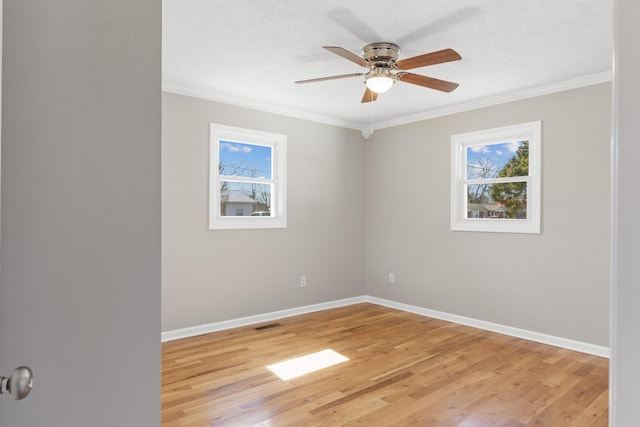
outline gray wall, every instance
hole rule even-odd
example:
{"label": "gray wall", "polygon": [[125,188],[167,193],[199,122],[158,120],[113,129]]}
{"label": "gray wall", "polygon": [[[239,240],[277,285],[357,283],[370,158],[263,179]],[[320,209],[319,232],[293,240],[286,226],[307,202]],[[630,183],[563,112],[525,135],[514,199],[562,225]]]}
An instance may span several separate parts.
{"label": "gray wall", "polygon": [[640,247],[640,203],[638,197],[638,184],[640,180],[640,146],[639,142],[640,128],[640,85],[637,77],[640,72],[640,52],[637,47],[637,41],[640,37],[640,3],[617,0],[615,13],[616,48],[614,100],[615,117],[614,149],[616,150],[614,176],[617,183],[614,193],[613,287],[612,304],[612,318],[610,404],[611,414],[610,425],[619,427],[636,426],[640,417],[640,371],[637,364],[640,359],[640,339],[638,339],[640,327],[640,264],[639,259]]}
{"label": "gray wall", "polygon": [[[166,331],[362,295],[364,291],[364,141],[358,131],[230,106],[165,92],[163,96],[162,224],[163,253],[162,264],[162,330]],[[288,227],[284,229],[258,230],[208,230],[209,126],[211,122],[288,135],[288,167]],[[299,288],[300,275],[308,275],[308,288]]]}
{"label": "gray wall", "polygon": [[[171,330],[365,294],[436,310],[603,346],[608,346],[609,304],[610,175],[609,158],[611,85],[602,84],[378,131],[366,142],[358,132],[172,94],[164,94],[163,127],[163,331]],[[450,193],[450,135],[536,120],[543,120],[542,178],[542,234],[536,235],[460,232],[449,231]],[[214,122],[287,134],[289,138],[289,227],[285,230],[207,231],[208,123]],[[301,289],[297,283],[301,274],[309,276],[309,288]],[[396,285],[387,284],[389,272],[396,273]]]}
{"label": "gray wall", "polygon": [[130,426],[151,427],[160,425],[160,106],[160,78],[161,2],[157,0],[4,0],[4,26],[2,116],[2,238],[0,298],[0,373],[7,374],[19,364],[31,365],[35,375],[34,390],[26,400],[17,403],[4,396],[0,399],[0,426]]}
{"label": "gray wall", "polygon": [[[607,347],[609,334],[610,167],[609,160],[611,85],[601,84],[583,88],[377,131],[366,145],[367,182],[366,192],[366,291],[370,295],[440,311]],[[450,205],[450,135],[526,122],[542,119],[542,234],[536,235],[466,232],[449,231]],[[396,285],[387,284],[388,272],[396,273]]]}

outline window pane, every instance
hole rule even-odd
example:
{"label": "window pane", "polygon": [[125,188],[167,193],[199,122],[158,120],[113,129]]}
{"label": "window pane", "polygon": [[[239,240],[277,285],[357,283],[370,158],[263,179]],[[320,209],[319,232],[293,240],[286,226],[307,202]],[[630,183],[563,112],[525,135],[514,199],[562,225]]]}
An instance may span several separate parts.
{"label": "window pane", "polygon": [[466,186],[467,194],[467,218],[514,219],[526,219],[527,182],[516,182],[514,183],[486,184],[474,184]]}
{"label": "window pane", "polygon": [[219,143],[219,157],[218,174],[226,176],[237,176],[253,178],[268,179],[272,179],[272,147],[268,146],[259,145],[226,141],[221,140]]}
{"label": "window pane", "polygon": [[466,147],[467,171],[467,180],[502,177],[523,176],[529,176],[529,145],[528,141],[517,141],[494,144],[476,145]]}
{"label": "window pane", "polygon": [[224,181],[220,181],[220,198],[221,202],[220,211],[221,216],[270,216],[271,208],[271,184]]}

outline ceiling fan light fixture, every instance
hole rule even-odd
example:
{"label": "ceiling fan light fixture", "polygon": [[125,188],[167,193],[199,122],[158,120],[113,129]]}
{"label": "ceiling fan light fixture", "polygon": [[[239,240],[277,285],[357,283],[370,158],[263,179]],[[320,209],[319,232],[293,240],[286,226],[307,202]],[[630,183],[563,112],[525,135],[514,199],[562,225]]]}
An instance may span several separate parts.
{"label": "ceiling fan light fixture", "polygon": [[394,76],[388,69],[384,68],[375,68],[365,77],[365,81],[366,85],[370,90],[379,94],[388,91],[392,87],[395,82]]}
{"label": "ceiling fan light fixture", "polygon": [[323,48],[356,64],[366,69],[366,72],[346,74],[296,81],[296,84],[317,82],[354,77],[360,77],[367,87],[360,103],[367,103],[376,101],[378,94],[388,91],[396,81],[407,83],[449,93],[458,87],[457,83],[447,81],[412,73],[407,70],[454,61],[462,59],[457,52],[449,48],[404,59],[398,61],[399,46],[393,43],[383,42],[379,42],[365,45],[362,50],[361,55],[357,55],[350,51],[338,46],[323,46]]}

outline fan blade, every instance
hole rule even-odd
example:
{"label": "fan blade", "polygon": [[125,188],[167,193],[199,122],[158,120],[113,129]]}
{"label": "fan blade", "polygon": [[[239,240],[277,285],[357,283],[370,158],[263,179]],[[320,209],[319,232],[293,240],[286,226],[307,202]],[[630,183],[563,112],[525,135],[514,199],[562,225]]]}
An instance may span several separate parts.
{"label": "fan blade", "polygon": [[366,60],[362,57],[355,54],[343,48],[334,46],[323,46],[323,48],[336,54],[357,64],[363,67],[369,67],[371,64]]}
{"label": "fan blade", "polygon": [[361,73],[353,73],[351,74],[339,75],[319,78],[309,79],[305,80],[295,81],[296,84],[301,84],[317,82],[331,80],[346,78],[362,76],[365,74]]}
{"label": "fan blade", "polygon": [[363,96],[361,103],[364,103],[376,101],[378,94],[367,87]]}
{"label": "fan blade", "polygon": [[461,57],[454,49],[446,49],[429,53],[401,60],[400,60],[395,63],[396,67],[402,70],[406,70],[453,61],[462,59]]}
{"label": "fan blade", "polygon": [[459,85],[456,83],[441,80],[411,73],[398,73],[398,79],[405,82],[429,88],[445,92],[450,92],[457,88]]}

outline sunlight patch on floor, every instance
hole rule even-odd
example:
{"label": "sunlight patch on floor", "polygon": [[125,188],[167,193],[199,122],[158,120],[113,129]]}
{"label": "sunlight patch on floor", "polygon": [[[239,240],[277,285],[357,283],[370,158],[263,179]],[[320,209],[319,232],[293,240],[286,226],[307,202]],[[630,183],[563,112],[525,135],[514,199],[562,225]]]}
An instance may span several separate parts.
{"label": "sunlight patch on floor", "polygon": [[349,360],[348,358],[330,349],[326,349],[319,352],[314,353],[267,366],[268,370],[269,369],[283,380],[288,380],[338,364]]}

